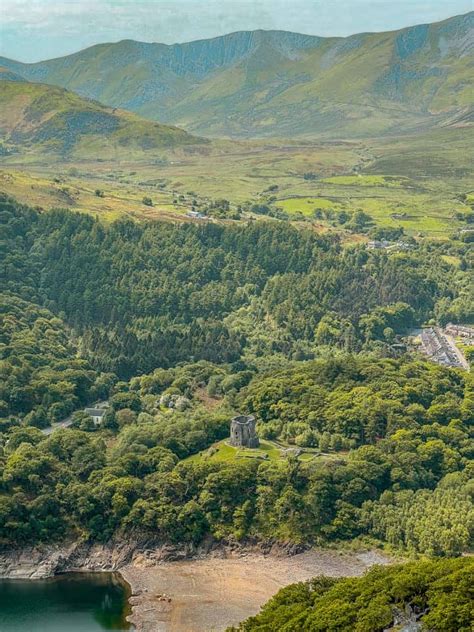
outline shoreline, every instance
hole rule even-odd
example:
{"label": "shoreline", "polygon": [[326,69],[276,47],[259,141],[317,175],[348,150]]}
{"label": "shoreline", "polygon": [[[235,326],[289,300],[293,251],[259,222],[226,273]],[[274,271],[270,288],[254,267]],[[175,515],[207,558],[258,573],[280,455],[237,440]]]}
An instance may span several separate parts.
{"label": "shoreline", "polygon": [[126,617],[136,632],[220,632],[257,613],[262,605],[283,586],[322,574],[335,577],[362,575],[372,564],[388,564],[394,562],[388,556],[376,550],[353,552],[328,549],[314,549],[300,550],[275,544],[269,547],[255,546],[243,546],[209,545],[195,549],[140,544],[133,542],[102,545],[73,542],[60,548],[49,545],[0,552],[0,577],[15,579],[41,579],[68,572],[116,572],[127,585],[128,600],[131,610]]}

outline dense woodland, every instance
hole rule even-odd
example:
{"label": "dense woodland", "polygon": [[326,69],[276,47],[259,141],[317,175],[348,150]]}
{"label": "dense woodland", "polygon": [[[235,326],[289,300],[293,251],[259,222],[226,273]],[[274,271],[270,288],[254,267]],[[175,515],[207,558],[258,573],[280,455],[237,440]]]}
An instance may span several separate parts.
{"label": "dense woodland", "polygon": [[[474,514],[471,500],[473,443],[470,428],[474,410],[473,377],[422,362],[342,355],[339,359],[289,363],[287,370],[263,376],[257,371],[232,372],[232,368],[204,362],[156,372],[115,384],[103,429],[97,432],[85,417],[77,414],[74,429],[58,430],[46,438],[39,429],[22,425],[10,425],[2,454],[3,494],[0,498],[0,537],[4,541],[31,542],[79,534],[101,540],[127,533],[169,542],[197,544],[208,535],[217,540],[274,539],[316,543],[370,536],[399,548],[435,555],[456,555],[469,548],[474,530]],[[256,458],[217,463],[208,458],[187,459],[228,435],[229,419],[236,408],[257,414],[261,436],[276,435],[290,444],[308,444],[336,457],[305,463],[292,456],[275,462]],[[170,397],[180,397],[181,410],[168,409],[161,404]],[[203,404],[203,393],[217,404],[211,411]]]}
{"label": "dense woodland", "polygon": [[[373,568],[363,578],[349,578],[339,579],[320,577],[307,582],[291,585],[280,590],[262,609],[261,613],[228,632],[325,632],[329,631],[348,632],[379,632],[389,628],[395,630],[401,625],[406,629],[419,629],[417,621],[421,621],[422,629],[446,632],[471,632],[473,619],[472,604],[472,583],[474,572],[474,562],[469,559],[418,562],[399,566]],[[397,627],[390,627],[397,622]]]}
{"label": "dense woodland", "polygon": [[[420,244],[415,250],[390,255],[342,245],[336,237],[321,237],[274,221],[229,225],[179,225],[120,221],[107,226],[88,216],[62,211],[42,213],[1,198],[2,239],[1,368],[0,543],[20,543],[55,540],[72,535],[101,540],[133,534],[170,542],[197,544],[208,536],[216,540],[275,539],[309,543],[371,538],[402,549],[434,555],[457,555],[471,547],[474,528],[472,505],[474,390],[472,374],[438,367],[408,353],[399,358],[396,336],[429,319],[466,321],[472,318],[471,271],[467,244]],[[217,461],[197,455],[228,435],[229,419],[237,411],[256,414],[261,438],[316,451],[320,456],[307,464],[291,454],[279,460],[251,459]],[[107,397],[111,406],[100,429],[78,411],[87,404]],[[73,413],[75,427],[45,436],[40,429]],[[165,403],[174,397],[177,405],[171,410]],[[453,267],[450,257],[462,263]]]}
{"label": "dense woodland", "polygon": [[[364,247],[343,248],[336,237],[323,237],[276,222],[257,222],[227,226],[210,223],[197,226],[154,222],[139,224],[124,219],[106,227],[88,215],[61,211],[39,213],[4,197],[0,199],[3,259],[2,290],[48,309],[74,331],[74,339],[81,344],[81,355],[98,371],[116,373],[121,379],[184,361],[204,359],[214,362],[232,362],[276,355],[304,360],[320,353],[322,345],[352,351],[393,342],[394,335],[429,318],[458,321],[474,319],[468,244],[452,243],[443,250],[433,242],[408,252],[390,255],[367,251]],[[442,252],[458,257],[463,265],[455,266],[446,262]]]}
{"label": "dense woodland", "polygon": [[77,356],[77,347],[65,323],[46,309],[11,294],[0,294],[1,352],[0,412],[1,424],[8,424],[9,419],[22,416],[25,424],[44,427],[64,418],[77,408],[93,400],[105,398],[117,377],[111,375],[99,374],[92,369],[88,361]]}

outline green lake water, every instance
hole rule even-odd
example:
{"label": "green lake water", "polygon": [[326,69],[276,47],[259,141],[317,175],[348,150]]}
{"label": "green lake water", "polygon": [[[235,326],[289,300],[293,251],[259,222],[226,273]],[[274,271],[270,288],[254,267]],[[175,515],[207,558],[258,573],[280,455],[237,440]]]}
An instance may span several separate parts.
{"label": "green lake water", "polygon": [[0,632],[100,632],[105,630],[126,631],[134,629],[124,619],[130,613],[128,602],[129,594],[126,585],[117,575],[110,573],[72,573],[45,580],[32,581],[12,580],[0,580]]}

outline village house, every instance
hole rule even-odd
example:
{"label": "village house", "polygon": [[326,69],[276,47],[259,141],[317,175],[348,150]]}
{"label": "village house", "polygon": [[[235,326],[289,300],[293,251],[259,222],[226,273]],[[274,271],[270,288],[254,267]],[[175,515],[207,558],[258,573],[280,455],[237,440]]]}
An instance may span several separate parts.
{"label": "village house", "polygon": [[423,329],[421,336],[421,341],[423,350],[432,360],[441,365],[460,368],[465,368],[459,357],[456,349],[454,345],[442,332],[438,327],[428,327]]}
{"label": "village house", "polygon": [[466,339],[469,341],[474,341],[474,328],[468,326],[450,323],[448,323],[445,328],[446,332],[453,336],[457,337],[461,337]]}
{"label": "village house", "polygon": [[200,211],[190,210],[187,214],[188,217],[196,219],[208,219],[208,217]]}
{"label": "village house", "polygon": [[106,412],[106,408],[85,408],[84,412],[88,415],[93,419],[95,425],[100,425]]}
{"label": "village house", "polygon": [[372,240],[367,243],[367,248],[370,249],[384,249],[388,248],[391,244],[389,241],[385,240]]}

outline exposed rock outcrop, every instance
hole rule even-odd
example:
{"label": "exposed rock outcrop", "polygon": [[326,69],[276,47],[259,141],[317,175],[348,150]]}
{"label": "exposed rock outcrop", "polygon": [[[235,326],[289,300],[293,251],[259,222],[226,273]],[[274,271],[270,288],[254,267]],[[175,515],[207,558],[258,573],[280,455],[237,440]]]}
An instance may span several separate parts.
{"label": "exposed rock outcrop", "polygon": [[117,570],[130,561],[137,543],[129,543],[105,545],[72,542],[67,544],[55,545],[42,545],[20,549],[5,549],[0,552],[0,577],[22,579],[40,579],[50,577],[63,572],[78,570],[103,571],[112,571]]}
{"label": "exposed rock outcrop", "polygon": [[281,556],[295,555],[306,550],[306,546],[269,540],[264,542],[250,541],[243,544],[236,542],[219,543],[209,538],[198,546],[188,545],[171,545],[149,540],[130,540],[114,541],[104,544],[76,541],[58,544],[46,544],[18,549],[10,548],[0,549],[0,577],[22,579],[43,579],[61,573],[75,571],[117,571],[131,563],[141,566],[153,566],[165,562],[207,557],[244,557],[250,554]]}

